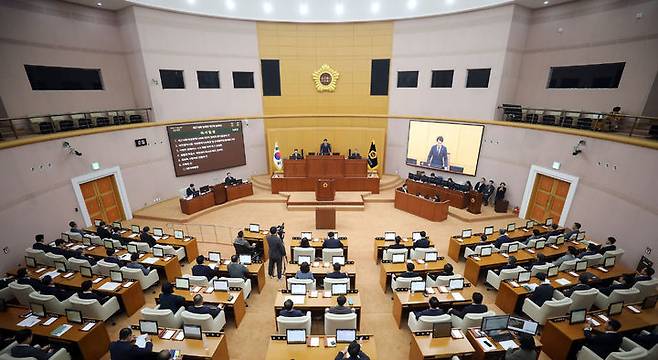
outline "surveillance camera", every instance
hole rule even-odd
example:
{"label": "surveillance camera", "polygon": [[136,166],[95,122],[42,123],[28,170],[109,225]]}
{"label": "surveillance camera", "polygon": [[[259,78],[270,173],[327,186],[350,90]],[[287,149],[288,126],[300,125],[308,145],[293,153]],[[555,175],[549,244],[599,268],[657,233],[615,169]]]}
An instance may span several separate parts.
{"label": "surveillance camera", "polygon": [[82,153],[77,150],[74,150],[74,154],[77,156],[82,156]]}
{"label": "surveillance camera", "polygon": [[576,156],[582,152],[583,151],[577,148],[574,148],[574,151],[572,153],[573,156]]}

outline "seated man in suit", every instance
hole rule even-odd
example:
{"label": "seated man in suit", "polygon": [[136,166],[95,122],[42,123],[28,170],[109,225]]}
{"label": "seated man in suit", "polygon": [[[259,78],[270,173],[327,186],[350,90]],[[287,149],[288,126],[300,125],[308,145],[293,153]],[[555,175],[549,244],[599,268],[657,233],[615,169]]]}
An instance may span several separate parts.
{"label": "seated man in suit", "polygon": [[329,141],[325,138],[321,144],[320,147],[319,151],[319,155],[331,155],[332,153],[332,148],[330,143],[327,142]]}
{"label": "seated man in suit", "polygon": [[246,266],[240,263],[239,262],[239,255],[231,255],[231,262],[227,265],[227,269],[229,278],[241,278],[245,280],[248,278],[248,274],[249,272]]}
{"label": "seated man in suit", "polygon": [[196,189],[194,184],[190,184],[188,188],[186,190],[186,196],[189,197],[194,197],[199,196],[199,191]]}
{"label": "seated man in suit", "polygon": [[73,293],[69,291],[56,287],[52,281],[52,277],[49,275],[47,275],[42,278],[42,284],[40,294],[45,295],[52,295],[56,297],[60,302],[67,300]]}
{"label": "seated man in suit", "polygon": [[579,284],[578,284],[571,288],[567,289],[564,290],[563,293],[566,297],[570,297],[573,293],[575,291],[584,290],[588,290],[591,288],[589,284],[589,276],[585,273],[579,275]]}
{"label": "seated man in suit", "polygon": [[603,255],[604,253],[608,251],[612,251],[616,250],[616,244],[615,246],[616,240],[617,239],[611,236],[609,237],[608,237],[605,245],[600,248],[599,253]]}
{"label": "seated man in suit", "polygon": [[332,307],[328,309],[328,312],[334,314],[351,314],[353,310],[349,307],[345,305],[347,301],[346,297],[343,295],[339,295],[337,299],[337,306]]}
{"label": "seated man in suit", "polygon": [[102,295],[92,292],[92,280],[86,280],[81,283],[81,287],[77,294],[80,299],[87,299],[98,300],[100,304],[103,304],[111,298],[110,296],[106,296]]}
{"label": "seated man in suit", "polygon": [[408,278],[420,277],[419,273],[415,272],[415,266],[414,264],[410,262],[411,263],[407,263],[406,266],[407,271],[403,272],[398,275],[399,277]]}
{"label": "seated man in suit", "polygon": [[658,333],[654,332],[642,331],[642,332],[632,335],[628,338],[634,342],[641,346],[647,350],[651,349],[658,344]]}
{"label": "seated man in suit", "polygon": [[575,239],[580,232],[580,230],[582,226],[580,223],[576,222],[575,222],[572,229],[568,232],[565,232],[565,240],[572,240],[572,236]]}
{"label": "seated man in suit", "polygon": [[420,234],[420,239],[416,240],[413,244],[413,249],[420,248],[430,248],[431,246],[429,239],[428,239],[425,231],[421,231]]}
{"label": "seated man in suit", "polygon": [[232,176],[230,172],[227,172],[224,182],[224,183],[226,186],[233,185],[237,183],[237,180],[233,177]]}
{"label": "seated man in suit", "polygon": [[545,235],[548,237],[549,236],[554,236],[559,235],[563,233],[563,230],[560,230],[558,224],[554,223],[551,226],[551,231]]}
{"label": "seated man in suit", "polygon": [[554,288],[550,285],[550,281],[546,282],[546,274],[542,273],[538,273],[534,276],[542,282],[540,285],[535,288],[533,292],[529,295],[528,299],[535,303],[536,305],[540,307],[547,301],[551,300],[553,297]]}
{"label": "seated man in suit", "polygon": [[525,266],[525,267],[527,270],[531,270],[534,266],[542,266],[547,264],[546,257],[543,253],[538,253],[537,255],[537,259],[534,261]]}
{"label": "seated man in suit", "polygon": [[300,317],[305,316],[305,313],[299,310],[293,308],[293,304],[292,300],[289,299],[285,301],[283,305],[283,309],[279,312],[279,316],[288,317]]}
{"label": "seated man in suit", "polygon": [[33,249],[37,250],[41,250],[45,252],[47,252],[50,250],[50,246],[46,245],[44,242],[44,235],[42,234],[38,234],[36,235],[35,236],[35,242],[32,247]]}
{"label": "seated man in suit", "polygon": [[197,276],[203,276],[210,280],[214,277],[218,275],[218,272],[208,266],[204,264],[205,259],[203,255],[199,255],[196,259],[196,264],[192,268],[192,275]]}
{"label": "seated man in suit", "polygon": [[111,343],[109,351],[110,351],[111,360],[138,360],[148,358],[151,354],[153,345],[149,335],[146,336],[146,346],[143,348],[138,347],[135,343],[135,338],[130,328],[122,328],[119,333],[119,340]]}
{"label": "seated man in suit", "polygon": [[102,239],[107,239],[105,238],[111,239],[112,235],[110,231],[106,228],[106,225],[104,221],[101,221],[97,227],[96,225],[96,234]]}
{"label": "seated man in suit", "polygon": [[446,263],[443,267],[443,269],[437,272],[433,273],[429,273],[428,276],[434,280],[436,280],[438,276],[450,276],[454,275],[453,267],[450,263]]}
{"label": "seated man in suit", "polygon": [[118,265],[121,266],[122,264],[121,260],[115,255],[116,251],[114,248],[106,248],[106,256],[103,260],[108,263],[113,263]]}
{"label": "seated man in suit", "polygon": [[581,259],[585,256],[588,256],[595,255],[599,254],[599,250],[597,245],[593,243],[589,243],[587,246],[587,250],[578,255],[578,258]]}
{"label": "seated man in suit", "polygon": [[334,232],[328,232],[328,238],[324,240],[322,247],[325,248],[342,248],[344,247],[341,241],[336,238]]}
{"label": "seated man in suit", "polygon": [[25,268],[20,267],[17,271],[17,276],[16,280],[18,284],[25,285],[30,285],[36,291],[40,291],[42,287],[42,283],[37,279],[34,279],[28,276],[28,272],[26,268]]}
{"label": "seated man in suit", "polygon": [[517,259],[515,256],[511,255],[508,257],[508,261],[507,264],[504,265],[498,269],[493,270],[498,273],[502,270],[509,269],[515,269],[517,266]]}
{"label": "seated man in suit", "polygon": [[655,274],[655,270],[651,267],[644,267],[640,272],[639,274],[635,276],[634,282],[651,280],[654,274]]}
{"label": "seated man in suit", "polygon": [[73,221],[70,221],[69,224],[70,229],[69,232],[75,233],[79,233],[80,235],[84,235],[84,234],[83,230],[79,229],[77,223]]}
{"label": "seated man in suit", "polygon": [[499,236],[494,243],[494,246],[499,249],[500,249],[502,245],[506,243],[512,242],[515,240],[510,239],[505,228],[501,228],[500,230],[499,228]]}
{"label": "seated man in suit", "polygon": [[398,234],[395,238],[394,242],[395,243],[388,246],[387,249],[404,249],[405,247],[405,246],[401,244],[402,239]]}
{"label": "seated man in suit", "polygon": [[434,296],[432,296],[429,300],[429,308],[421,311],[414,311],[414,314],[417,320],[422,316],[439,316],[444,314],[444,311],[439,308],[440,304],[439,299]]}
{"label": "seated man in suit", "polygon": [[130,259],[131,257],[131,261],[125,266],[128,268],[136,269],[140,269],[143,273],[147,277],[151,270],[138,262],[139,256],[140,255],[136,253],[132,253]]}
{"label": "seated man in suit", "polygon": [[65,245],[65,244],[64,240],[60,239],[56,239],[54,242],[54,246],[50,247],[47,252],[58,255],[61,255],[68,258],[69,254],[70,255],[69,251]]}
{"label": "seated man in suit", "polygon": [[298,149],[294,149],[293,153],[290,155],[289,159],[294,160],[299,160],[303,159],[303,155],[300,153],[299,153]]}
{"label": "seated man in suit", "polygon": [[487,305],[482,304],[483,299],[483,295],[477,291],[472,294],[472,303],[464,307],[460,310],[450,309],[448,313],[456,316],[463,319],[466,314],[473,313],[484,313],[488,311]]}
{"label": "seated man in suit", "polygon": [[242,230],[238,231],[237,236],[234,240],[233,244],[236,245],[240,246],[246,249],[254,250],[256,246],[256,243],[252,244],[244,238],[244,233]]}
{"label": "seated man in suit", "polygon": [[183,296],[174,294],[174,286],[168,282],[163,282],[161,290],[161,294],[159,298],[159,309],[164,310],[171,310],[175,314],[180,308],[185,306],[185,299]]}
{"label": "seated man in suit", "polygon": [[356,360],[370,360],[369,356],[362,352],[360,344],[354,339],[348,346],[345,350],[339,352],[335,358],[335,360],[341,360],[345,359]]}
{"label": "seated man in suit", "polygon": [[634,284],[635,280],[634,275],[630,274],[622,275],[619,279],[620,283],[614,283],[606,287],[599,288],[599,290],[603,295],[609,296],[615,290],[623,289],[627,289],[631,288]]}
{"label": "seated man in suit", "polygon": [[193,298],[193,305],[187,307],[187,311],[192,313],[201,314],[209,314],[214,318],[222,312],[222,308],[212,306],[204,305],[204,300],[202,294],[196,294]]}
{"label": "seated man in suit", "polygon": [[576,247],[570,246],[569,245],[567,253],[551,263],[555,264],[554,265],[559,267],[563,262],[575,260],[577,257],[578,251]]}
{"label": "seated man in suit", "polygon": [[529,241],[532,240],[536,240],[542,237],[539,230],[537,229],[533,229],[532,232],[534,234],[525,240],[521,242],[525,245],[528,245]]}
{"label": "seated man in suit", "polygon": [[146,227],[143,227],[141,232],[140,235],[140,241],[143,242],[148,243],[149,247],[151,247],[151,248],[156,245],[156,240],[153,236],[149,234],[150,229],[148,226],[144,226]]}
{"label": "seated man in suit", "polygon": [[31,346],[33,335],[31,329],[21,329],[15,332],[15,339],[17,343],[10,351],[11,356],[17,358],[26,358],[30,357],[35,358],[38,360],[46,360],[53,356],[55,352],[50,346],[41,347],[39,348]]}
{"label": "seated man in suit", "polygon": [[329,278],[337,279],[344,278],[348,278],[348,274],[343,272],[341,272],[341,264],[337,263],[333,263],[333,272],[327,273],[326,277]]}
{"label": "seated man in suit", "polygon": [[589,324],[584,330],[585,342],[584,346],[587,347],[603,359],[606,359],[610,353],[619,351],[619,349],[622,343],[623,335],[617,332],[621,327],[621,323],[615,319],[610,319],[606,324],[606,331],[602,332],[598,330],[593,330]]}
{"label": "seated man in suit", "polygon": [[348,158],[351,159],[360,159],[362,158],[357,148],[354,148],[351,152]]}
{"label": "seated man in suit", "polygon": [[297,279],[308,279],[312,280],[314,279],[314,275],[313,274],[310,270],[310,265],[306,262],[302,262],[302,264],[300,264],[300,269],[296,272],[295,277]]}

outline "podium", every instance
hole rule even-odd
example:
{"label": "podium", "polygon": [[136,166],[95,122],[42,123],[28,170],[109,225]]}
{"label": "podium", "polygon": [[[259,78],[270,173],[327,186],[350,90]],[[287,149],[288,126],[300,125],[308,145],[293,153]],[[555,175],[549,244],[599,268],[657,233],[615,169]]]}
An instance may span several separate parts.
{"label": "podium", "polygon": [[316,208],[315,211],[316,229],[336,229],[336,208]]}
{"label": "podium", "polygon": [[483,199],[483,197],[481,193],[476,191],[469,191],[467,195],[467,211],[474,214],[480,214],[481,212],[481,207]]}
{"label": "podium", "polygon": [[318,179],[316,183],[315,189],[316,199],[318,201],[333,201],[335,197],[335,179]]}

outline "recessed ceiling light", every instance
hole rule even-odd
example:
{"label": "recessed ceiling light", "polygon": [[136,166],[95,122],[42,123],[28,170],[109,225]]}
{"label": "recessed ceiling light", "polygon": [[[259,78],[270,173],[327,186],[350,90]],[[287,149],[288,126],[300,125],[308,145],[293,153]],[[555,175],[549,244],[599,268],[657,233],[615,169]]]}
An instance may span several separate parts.
{"label": "recessed ceiling light", "polygon": [[236,4],[235,3],[233,0],[226,0],[225,3],[226,8],[230,10],[236,9],[235,8]]}
{"label": "recessed ceiling light", "polygon": [[301,3],[299,7],[299,10],[300,14],[304,15],[308,14],[309,10],[308,4],[306,3]]}
{"label": "recessed ceiling light", "polygon": [[271,3],[270,2],[266,2],[264,3],[263,4],[263,10],[267,13],[271,13],[273,11],[273,7]]}
{"label": "recessed ceiling light", "polygon": [[548,5],[549,3],[549,1],[547,0],[543,2],[544,5]]}
{"label": "recessed ceiling light", "polygon": [[454,4],[454,0],[445,0],[446,5],[452,5]]}
{"label": "recessed ceiling light", "polygon": [[407,3],[408,10],[409,9],[415,9],[417,5],[417,1],[415,0],[409,0]]}
{"label": "recessed ceiling light", "polygon": [[101,7],[102,6],[102,2],[98,2],[95,4],[99,7]]}
{"label": "recessed ceiling light", "polygon": [[344,11],[344,5],[341,3],[339,3],[335,5],[335,11],[337,15],[342,15]]}
{"label": "recessed ceiling light", "polygon": [[196,0],[187,0],[188,4],[193,5],[196,3]]}
{"label": "recessed ceiling light", "polygon": [[372,2],[370,8],[371,12],[375,13],[379,12],[381,6],[379,2]]}

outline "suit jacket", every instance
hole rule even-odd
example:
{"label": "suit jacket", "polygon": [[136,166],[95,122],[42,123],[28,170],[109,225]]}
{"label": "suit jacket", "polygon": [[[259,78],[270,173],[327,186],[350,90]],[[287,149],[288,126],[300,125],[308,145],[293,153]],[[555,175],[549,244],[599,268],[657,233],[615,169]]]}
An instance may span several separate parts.
{"label": "suit jacket", "polygon": [[617,352],[622,343],[623,335],[615,332],[604,332],[589,330],[584,330],[585,340],[586,340],[584,346],[586,346],[604,360],[611,352]]}
{"label": "suit jacket", "polygon": [[328,312],[334,314],[350,314],[352,313],[352,309],[350,307],[337,305],[329,309]]}
{"label": "suit jacket", "polygon": [[598,251],[586,251],[578,255],[578,258],[581,259],[585,256],[595,255],[598,254]]}
{"label": "suit jacket", "polygon": [[40,281],[39,280],[28,277],[23,277],[25,278],[21,278],[17,279],[18,284],[24,285],[28,285],[32,286],[35,291],[39,291],[42,289],[42,285]]}
{"label": "suit jacket", "polygon": [[129,342],[121,341],[116,341],[111,343],[109,351],[110,349],[111,360],[140,360],[146,358],[151,355],[152,349],[152,342],[147,342],[145,348],[140,348],[133,343]]}
{"label": "suit jacket", "polygon": [[98,227],[96,232],[97,236],[98,236],[102,239],[108,238],[108,239],[112,237],[112,235],[110,231],[103,227]]}
{"label": "suit jacket", "polygon": [[429,152],[427,156],[427,163],[432,167],[444,168],[448,166],[447,149],[443,144],[439,149],[436,144],[431,147]]}
{"label": "suit jacket", "polygon": [[43,243],[41,243],[35,242],[32,247],[33,249],[37,250],[41,250],[45,252],[48,252],[51,248],[51,247]]}
{"label": "suit jacket", "polygon": [[634,280],[635,282],[642,281],[647,281],[653,279],[650,276],[646,275],[636,275],[635,279]]}
{"label": "suit jacket", "polygon": [[45,286],[39,291],[43,295],[54,295],[60,302],[65,300],[69,298],[73,293],[63,289],[58,288],[54,286]]}
{"label": "suit jacket", "polygon": [[228,276],[231,278],[238,278],[247,279],[248,275],[248,271],[247,267],[242,264],[238,263],[230,263],[227,267],[228,272]]}
{"label": "suit jacket", "polygon": [[526,350],[518,348],[516,349],[509,349],[506,351],[504,359],[507,360],[533,360],[537,359],[537,352],[534,350]]}
{"label": "suit jacket", "polygon": [[283,242],[279,236],[270,234],[266,237],[269,247],[269,258],[272,260],[279,260],[286,256],[286,252],[285,247]]}
{"label": "suit jacket", "polygon": [[289,159],[294,160],[299,160],[303,159],[303,155],[302,157],[301,153],[296,154],[296,156],[294,153],[290,155]]}
{"label": "suit jacket", "polygon": [[159,300],[160,309],[165,310],[171,310],[175,314],[179,309],[185,305],[185,299],[183,296],[172,294],[161,294]]}
{"label": "suit jacket", "polygon": [[144,242],[149,244],[149,247],[154,247],[152,246],[156,245],[156,241],[154,237],[147,233],[143,232],[140,235],[140,241]]}
{"label": "suit jacket", "polygon": [[495,199],[498,200],[503,200],[505,196],[506,190],[506,188],[503,188],[499,187],[496,192],[496,196]]}
{"label": "suit jacket", "polygon": [[191,305],[192,306],[188,306],[186,310],[193,313],[200,314],[208,314],[212,316],[214,319],[221,311],[221,309],[204,305],[198,307]]}
{"label": "suit jacket", "polygon": [[348,278],[348,274],[342,272],[332,271],[334,272],[327,273],[325,277],[328,278],[338,279],[343,278]]}
{"label": "suit jacket", "polygon": [[195,189],[196,190],[191,190],[193,189],[188,187],[186,190],[186,194],[188,197],[191,196],[197,196],[199,195],[199,191]]}
{"label": "suit jacket", "polygon": [[227,176],[226,178],[225,176],[224,184],[227,185],[232,185],[236,183],[236,179],[235,178],[231,176]]}
{"label": "suit jacket", "polygon": [[116,265],[122,266],[121,260],[113,256],[109,257],[105,257],[103,260],[105,261],[103,262],[118,264]]}
{"label": "suit jacket", "polygon": [[413,243],[413,248],[430,248],[430,244],[429,240],[425,238],[421,238]]}
{"label": "suit jacket", "polygon": [[362,158],[360,154],[358,153],[352,152],[349,156],[348,158],[351,159],[360,159]]}
{"label": "suit jacket", "polygon": [[312,272],[304,273],[300,270],[299,272],[298,270],[295,276],[296,279],[309,279],[313,280],[314,278],[313,274]]}
{"label": "suit jacket", "polygon": [[403,244],[399,244],[395,243],[393,244],[388,246],[387,249],[402,249],[406,248]]}
{"label": "suit jacket", "polygon": [[648,334],[639,334],[631,336],[630,339],[639,345],[648,350],[649,350],[658,344],[658,334],[652,332]]}
{"label": "suit jacket", "polygon": [[88,299],[95,300],[99,301],[99,303],[103,304],[111,298],[108,296],[104,296],[96,293],[90,292],[78,292],[78,297],[81,299]]}
{"label": "suit jacket", "polygon": [[529,297],[529,299],[537,305],[541,307],[545,302],[552,299],[553,295],[554,288],[549,284],[541,284],[535,288],[535,289]]}
{"label": "suit jacket", "polygon": [[280,316],[289,317],[300,317],[305,316],[305,313],[300,310],[296,309],[289,310],[283,309],[282,309],[279,314]]}
{"label": "suit jacket", "polygon": [[434,309],[431,308],[420,311],[414,312],[416,319],[418,319],[422,316],[439,316],[444,314],[444,311],[440,309]]}
{"label": "suit jacket", "polygon": [[192,267],[192,275],[197,276],[203,276],[210,280],[219,273],[217,272],[209,267],[209,266],[201,264],[197,264]]}
{"label": "suit jacket", "polygon": [[488,309],[486,305],[480,304],[471,304],[466,306],[461,310],[456,310],[454,309],[450,311],[450,314],[457,316],[463,319],[466,314],[473,313],[484,313],[488,311]]}
{"label": "suit jacket", "polygon": [[629,288],[625,285],[623,284],[613,284],[609,286],[604,288],[599,289],[600,292],[605,295],[608,296],[615,290],[620,289],[625,289]]}
{"label": "suit jacket", "polygon": [[139,263],[135,262],[131,262],[127,264],[126,265],[127,268],[138,269],[142,270],[143,274],[146,276],[149,274],[150,270],[143,265]]}
{"label": "suit jacket", "polygon": [[608,245],[602,246],[600,250],[599,249],[599,253],[603,255],[604,253],[608,251],[612,251],[616,250],[616,245],[612,244]]}
{"label": "suit jacket", "polygon": [[412,278],[421,276],[416,272],[411,271],[406,271],[398,275],[399,277],[408,278]]}
{"label": "suit jacket", "polygon": [[565,289],[563,293],[566,297],[570,297],[573,293],[575,291],[584,290],[588,290],[592,288],[589,285],[580,283],[575,286],[569,289]]}
{"label": "suit jacket", "polygon": [[326,144],[326,145],[323,143],[321,143],[319,153],[321,155],[330,155],[332,152],[331,144],[329,143]]}
{"label": "suit jacket", "polygon": [[507,269],[513,269],[517,268],[518,265],[514,264],[510,264],[508,263],[504,265],[497,269],[499,271]]}
{"label": "suit jacket", "polygon": [[343,248],[343,244],[338,239],[334,238],[328,238],[324,240],[323,244],[323,248]]}
{"label": "suit jacket", "polygon": [[501,236],[497,238],[498,239],[494,242],[494,246],[499,249],[500,249],[501,245],[505,243],[512,242],[514,241],[510,239],[508,235],[501,235]]}
{"label": "suit jacket", "polygon": [[483,193],[486,187],[486,181],[485,183],[479,182],[477,182],[474,188],[474,190],[478,192]]}
{"label": "suit jacket", "polygon": [[29,345],[18,344],[12,348],[10,352],[12,357],[21,358],[25,358],[32,357],[38,360],[45,360],[50,358],[50,356],[54,354],[34,347]]}

